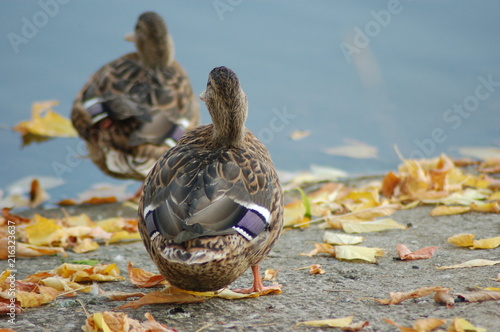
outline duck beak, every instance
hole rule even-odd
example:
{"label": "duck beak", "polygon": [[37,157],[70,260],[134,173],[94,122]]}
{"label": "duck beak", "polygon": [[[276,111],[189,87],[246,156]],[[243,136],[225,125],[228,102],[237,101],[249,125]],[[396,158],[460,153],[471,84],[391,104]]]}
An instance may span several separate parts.
{"label": "duck beak", "polygon": [[205,97],[206,90],[204,90],[199,96],[200,99],[204,102],[206,102]]}
{"label": "duck beak", "polygon": [[124,39],[127,41],[131,42],[135,42],[135,34],[133,33],[129,33],[125,35]]}

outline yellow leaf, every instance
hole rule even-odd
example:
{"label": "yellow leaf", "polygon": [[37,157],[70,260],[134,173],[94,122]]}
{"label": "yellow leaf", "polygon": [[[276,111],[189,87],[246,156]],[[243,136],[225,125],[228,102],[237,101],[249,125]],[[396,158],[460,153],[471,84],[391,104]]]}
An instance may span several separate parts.
{"label": "yellow leaf", "polygon": [[92,286],[83,286],[79,284],[60,277],[48,277],[40,281],[45,285],[45,286],[53,288],[61,292],[75,291],[86,292],[90,292],[92,288]]}
{"label": "yellow leaf", "polygon": [[73,251],[76,253],[84,253],[88,252],[93,251],[99,248],[99,247],[98,243],[89,238],[85,238],[75,246],[73,247]]}
{"label": "yellow leaf", "polygon": [[403,332],[429,332],[446,323],[444,322],[446,321],[442,320],[433,318],[428,318],[424,319],[420,319],[416,320],[412,327],[405,327],[396,323],[393,321],[389,319],[384,319],[385,322],[389,324],[393,325],[397,327]]}
{"label": "yellow leaf", "polygon": [[500,213],[500,203],[499,201],[496,201],[492,202],[486,203],[479,205],[474,204],[476,203],[472,203],[471,208],[474,211],[489,213]]}
{"label": "yellow leaf", "polygon": [[383,250],[379,248],[371,248],[359,246],[352,246],[346,245],[348,246],[337,246],[333,249],[335,249],[335,258],[342,260],[361,260],[366,261],[372,263],[376,263],[376,256],[383,256]]}
{"label": "yellow leaf", "polygon": [[[70,120],[56,113],[52,109],[52,107],[58,105],[59,101],[47,101],[43,102],[35,102],[32,107],[32,120],[19,123],[14,129],[24,135],[30,134],[39,136],[52,137],[77,137],[77,133],[72,125]],[[46,116],[42,116],[44,112]]]}
{"label": "yellow leaf", "polygon": [[382,217],[391,215],[400,208],[396,205],[382,205],[379,206],[362,210],[358,210],[358,211],[341,215],[335,216],[338,218],[347,221],[347,220],[360,221],[366,221],[371,220],[378,217]]}
{"label": "yellow leaf", "polygon": [[470,260],[463,263],[449,266],[446,266],[436,267],[438,270],[449,269],[470,268],[475,267],[490,266],[498,264],[500,264],[500,260],[496,261],[483,259],[473,259],[475,260]]}
{"label": "yellow leaf", "polygon": [[120,271],[116,265],[117,264],[102,264],[94,266],[82,264],[73,264],[65,263],[56,268],[52,272],[63,277],[64,278],[68,278],[73,281],[77,282],[84,281],[108,281],[125,280],[125,278],[120,276]]}
{"label": "yellow leaf", "polygon": [[474,234],[457,234],[459,235],[454,235],[448,238],[447,242],[451,243],[452,244],[463,247],[469,247],[473,246],[474,242],[473,240],[475,236]]}
{"label": "yellow leaf", "polygon": [[491,201],[499,201],[500,199],[500,191],[497,191],[495,192],[488,197],[488,200]]}
{"label": "yellow leaf", "polygon": [[42,246],[45,245],[50,245],[54,242],[60,241],[62,236],[62,226],[56,224],[54,220],[52,219],[45,218],[37,214],[33,218],[32,224],[26,227],[26,233],[28,241],[30,244]]}
{"label": "yellow leaf", "polygon": [[347,233],[359,233],[372,232],[376,232],[393,229],[398,229],[405,230],[407,227],[398,223],[394,220],[389,218],[383,218],[385,219],[380,219],[373,221],[367,221],[356,223],[346,222],[342,222],[342,226],[343,230]]}
{"label": "yellow leaf", "polygon": [[304,325],[312,327],[337,327],[341,328],[349,326],[352,322],[354,316],[349,316],[347,317],[332,319],[319,320],[305,321],[297,323],[294,327],[295,328],[301,325]]}
{"label": "yellow leaf", "polygon": [[326,231],[323,238],[323,242],[334,245],[353,245],[361,243],[364,239],[362,236],[356,236],[344,234],[340,234],[327,231]]}
{"label": "yellow leaf", "polygon": [[497,247],[500,246],[500,236],[496,237],[478,240],[474,240],[472,249],[492,249]]}
{"label": "yellow leaf", "polygon": [[464,213],[469,211],[472,209],[468,206],[451,206],[441,205],[443,206],[438,206],[433,209],[430,213],[431,216],[435,216],[454,215]]}
{"label": "yellow leaf", "polygon": [[453,321],[448,328],[448,332],[486,332],[486,329],[476,327],[470,323],[466,320],[462,318],[455,317]]}
{"label": "yellow leaf", "polygon": [[325,243],[315,243],[315,249],[312,250],[308,253],[302,253],[298,255],[301,255],[311,257],[317,254],[322,253],[326,253],[330,255],[335,256],[335,250],[333,246],[329,244]]}
{"label": "yellow leaf", "polygon": [[103,315],[107,313],[99,313],[101,312],[93,314],[93,319],[96,324],[98,328],[102,329],[103,332],[123,331],[127,331],[128,329],[128,323],[126,330],[125,327],[126,322],[122,320],[118,320],[122,323],[118,330],[113,330],[108,326],[104,317],[105,316]]}
{"label": "yellow leaf", "polygon": [[113,217],[115,218],[111,218],[103,219],[96,223],[97,225],[105,231],[111,233],[117,232],[122,230],[125,226],[125,219],[120,217]]}
{"label": "yellow leaf", "polygon": [[116,232],[112,234],[111,238],[109,239],[108,243],[115,243],[124,240],[140,240],[141,238],[139,233],[137,232],[131,233],[124,230],[122,231]]}

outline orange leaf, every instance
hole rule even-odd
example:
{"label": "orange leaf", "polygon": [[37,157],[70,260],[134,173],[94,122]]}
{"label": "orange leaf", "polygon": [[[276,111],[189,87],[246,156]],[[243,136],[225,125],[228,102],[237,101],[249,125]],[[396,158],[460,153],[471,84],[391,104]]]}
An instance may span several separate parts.
{"label": "orange leaf", "polygon": [[424,287],[420,288],[407,292],[392,292],[388,295],[390,295],[390,299],[374,299],[378,302],[386,305],[399,304],[404,301],[413,298],[418,298],[426,296],[438,291],[448,290],[447,288],[443,288],[436,286],[438,287]]}
{"label": "orange leaf", "polygon": [[149,272],[139,268],[134,268],[132,262],[128,262],[128,276],[130,280],[136,287],[143,288],[153,287],[159,284],[168,284],[168,283],[163,276]]}
{"label": "orange leaf", "polygon": [[320,264],[314,264],[310,266],[310,271],[309,269],[310,274],[314,275],[315,274],[322,274],[326,273],[325,270],[323,270]]}
{"label": "orange leaf", "polygon": [[196,303],[200,303],[204,302],[208,298],[186,293],[171,293],[169,289],[161,291],[155,291],[147,294],[139,299],[134,301],[128,302],[117,308],[122,309],[131,308],[136,309],[142,306],[150,304],[155,304],[166,303],[173,304]]}
{"label": "orange leaf", "polygon": [[395,189],[397,185],[401,182],[401,178],[391,171],[387,173],[382,182],[381,189],[381,194],[386,197],[391,197],[395,193]]}
{"label": "orange leaf", "polygon": [[112,196],[108,196],[110,197],[92,197],[88,199],[81,202],[81,204],[90,204],[95,205],[104,204],[115,203],[118,201],[116,197]]}
{"label": "orange leaf", "polygon": [[20,303],[21,307],[36,307],[54,300],[58,296],[59,291],[51,287],[38,286],[39,293],[22,291],[18,290],[17,293],[17,299]]}

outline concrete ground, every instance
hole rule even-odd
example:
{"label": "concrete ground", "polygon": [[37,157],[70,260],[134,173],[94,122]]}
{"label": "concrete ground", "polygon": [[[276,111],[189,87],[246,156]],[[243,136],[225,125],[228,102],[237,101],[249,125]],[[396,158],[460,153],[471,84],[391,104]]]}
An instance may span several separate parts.
{"label": "concrete ground", "polygon": [[[468,269],[436,270],[435,266],[452,265],[478,258],[500,260],[500,248],[489,250],[473,250],[457,247],[446,242],[449,236],[460,233],[474,233],[477,239],[498,236],[500,229],[500,216],[492,214],[468,213],[454,216],[430,217],[430,207],[420,207],[397,212],[391,217],[400,223],[410,225],[408,229],[365,234],[364,246],[385,248],[386,254],[375,264],[346,262],[324,255],[310,257],[298,255],[309,251],[314,247],[313,242],[322,242],[324,231],[315,226],[305,229],[286,230],[268,258],[261,264],[261,271],[270,268],[279,270],[278,281],[283,287],[283,294],[234,301],[212,298],[203,303],[178,305],[150,305],[124,311],[131,317],[144,322],[144,313],[149,312],[160,322],[179,331],[289,331],[300,321],[334,318],[354,315],[354,321],[369,321],[369,326],[362,331],[399,331],[396,327],[387,324],[382,319],[387,318],[406,326],[411,326],[416,319],[429,317],[449,320],[446,327],[454,317],[461,317],[490,331],[500,331],[500,301],[491,301],[479,303],[456,303],[453,309],[434,303],[432,296],[388,306],[377,303],[371,298],[388,298],[390,292],[403,292],[426,286],[452,287],[454,293],[466,292],[471,287],[500,287],[500,283],[496,279],[500,269],[500,265]],[[75,298],[59,298],[49,304],[34,308],[25,309],[22,314],[17,315],[15,326],[8,324],[4,318],[0,318],[0,327],[10,327],[18,331],[79,331],[87,318],[78,298],[90,313],[115,309],[124,303],[107,301],[90,294],[81,293]],[[125,277],[128,262],[149,271],[157,272],[141,242],[100,246],[96,251],[85,254],[70,253],[64,261],[96,259],[104,263],[116,262]],[[18,280],[39,271],[52,269],[63,262],[62,256],[45,256],[36,258],[17,260]],[[135,211],[118,204],[97,206],[81,206],[68,209],[69,214],[85,212],[93,218],[111,217],[121,214],[135,218]],[[439,246],[438,250],[432,259],[411,261],[396,260],[395,245],[402,242],[412,250],[430,246]],[[134,286],[128,280],[120,282],[100,283],[103,290],[137,291]],[[249,287],[251,280],[251,274],[248,270],[232,287]],[[308,269],[298,269],[319,263],[327,273],[320,275],[310,275]],[[62,215],[61,209],[41,211],[45,216]],[[299,326],[296,330],[326,331],[331,329]],[[27,211],[24,215],[31,215],[35,211]]]}

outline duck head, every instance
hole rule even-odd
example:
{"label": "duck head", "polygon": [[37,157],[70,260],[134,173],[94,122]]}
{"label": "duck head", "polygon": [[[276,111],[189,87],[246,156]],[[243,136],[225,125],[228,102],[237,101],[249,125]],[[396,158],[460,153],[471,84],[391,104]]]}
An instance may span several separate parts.
{"label": "duck head", "polygon": [[213,124],[213,135],[212,139],[215,144],[219,146],[228,146],[237,147],[242,144],[245,134],[245,128],[244,124],[246,120],[248,111],[248,102],[245,94],[235,73],[229,68],[222,66],[213,69],[210,73],[205,91],[200,95],[200,99],[204,101],[211,116]]}
{"label": "duck head", "polygon": [[161,16],[154,12],[145,12],[139,16],[134,33],[126,35],[125,39],[134,42],[142,62],[146,66],[154,68],[158,67],[162,68],[170,65],[174,60],[174,45],[172,37],[168,33],[167,27]]}

